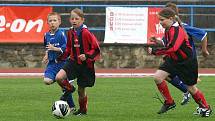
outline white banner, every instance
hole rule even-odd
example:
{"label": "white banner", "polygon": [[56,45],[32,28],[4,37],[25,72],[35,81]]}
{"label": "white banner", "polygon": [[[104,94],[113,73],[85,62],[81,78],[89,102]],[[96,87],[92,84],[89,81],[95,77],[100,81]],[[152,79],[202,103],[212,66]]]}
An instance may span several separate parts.
{"label": "white banner", "polygon": [[146,7],[137,8],[127,7],[107,7],[106,10],[106,21],[105,34],[105,38],[104,43],[133,43],[137,44],[138,43],[142,44],[147,43],[147,37],[148,17],[148,8]]}

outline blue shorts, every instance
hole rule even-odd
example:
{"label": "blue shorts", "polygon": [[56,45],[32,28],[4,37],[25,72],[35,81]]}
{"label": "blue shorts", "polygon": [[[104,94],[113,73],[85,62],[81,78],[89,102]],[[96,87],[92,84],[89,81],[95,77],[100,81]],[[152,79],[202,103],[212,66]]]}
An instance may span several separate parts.
{"label": "blue shorts", "polygon": [[53,80],[54,82],[55,80],[56,74],[58,73],[65,63],[65,61],[64,61],[57,63],[53,62],[49,62],[44,73],[44,77],[47,78],[49,78]]}

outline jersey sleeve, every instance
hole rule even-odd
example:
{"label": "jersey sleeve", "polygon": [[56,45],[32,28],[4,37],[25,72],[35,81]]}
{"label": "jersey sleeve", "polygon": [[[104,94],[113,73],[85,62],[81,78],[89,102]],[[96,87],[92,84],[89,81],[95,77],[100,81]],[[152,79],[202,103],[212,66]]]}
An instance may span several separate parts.
{"label": "jersey sleeve", "polygon": [[62,30],[61,35],[61,39],[59,43],[60,43],[61,54],[62,52],[63,54],[66,49],[67,38],[64,32]]}
{"label": "jersey sleeve", "polygon": [[207,34],[207,32],[205,30],[198,28],[190,26],[186,24],[183,24],[183,25],[185,29],[188,34],[189,35],[196,39],[196,40],[201,41],[204,39]]}
{"label": "jersey sleeve", "polygon": [[87,53],[86,51],[86,56],[87,58],[92,60],[96,60],[100,58],[100,49],[97,38],[93,35],[95,34],[93,34],[89,32],[88,31],[88,35],[87,33],[86,36],[88,39],[91,47],[89,48],[91,48]]}
{"label": "jersey sleeve", "polygon": [[175,52],[179,49],[182,44],[184,40],[185,34],[180,27],[173,27],[169,30],[169,34],[170,40],[169,46],[157,49],[154,49],[153,47],[152,54],[159,55],[169,54]]}
{"label": "jersey sleeve", "polygon": [[47,43],[46,36],[46,32],[44,35],[44,43],[43,43],[46,48]]}
{"label": "jersey sleeve", "polygon": [[73,35],[72,36],[72,32],[73,31],[69,30],[68,29],[66,37],[67,41],[66,42],[66,46],[64,47],[66,47],[64,52],[59,59],[62,60],[66,59],[70,54],[71,52],[72,44],[72,40],[71,39]]}

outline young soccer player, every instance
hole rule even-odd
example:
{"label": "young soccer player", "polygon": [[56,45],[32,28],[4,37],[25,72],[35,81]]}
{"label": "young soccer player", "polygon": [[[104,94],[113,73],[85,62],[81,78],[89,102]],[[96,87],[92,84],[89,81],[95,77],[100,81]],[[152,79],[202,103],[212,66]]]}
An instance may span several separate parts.
{"label": "young soccer player", "polygon": [[[47,85],[49,85],[55,82],[55,79],[56,75],[65,63],[65,60],[60,62],[55,61],[58,57],[60,55],[65,51],[67,39],[63,31],[59,30],[59,26],[61,23],[61,18],[59,14],[55,12],[48,14],[47,20],[50,29],[49,32],[45,33],[44,40],[44,45],[46,48],[45,55],[43,59],[43,63],[47,64],[44,74],[44,83]],[[72,95],[70,94],[68,97],[67,101],[71,109],[71,111],[75,110],[75,106],[74,104]],[[67,79],[63,80],[66,81],[67,81]],[[63,87],[62,90],[65,90]]]}
{"label": "young soccer player", "polygon": [[176,106],[174,101],[170,94],[166,83],[165,81],[171,74],[174,78],[177,75],[187,86],[188,91],[190,92],[193,98],[199,106],[200,108],[199,113],[200,111],[201,116],[205,117],[209,117],[211,115],[212,111],[210,107],[206,101],[203,94],[196,86],[198,75],[198,66],[196,58],[193,58],[193,55],[192,48],[189,42],[188,37],[181,24],[182,23],[177,22],[175,17],[176,13],[170,8],[164,8],[159,12],[158,16],[160,23],[165,29],[165,33],[164,37],[167,43],[165,47],[161,48],[153,48],[149,47],[148,49],[148,53],[150,54],[159,55],[166,55],[164,63],[162,64],[156,72],[154,76],[154,79],[157,86],[165,101],[163,105],[159,111],[158,110],[158,114],[162,114],[173,108]]}
{"label": "young soccer player", "polygon": [[[68,32],[67,38],[68,38],[66,49],[66,50],[62,58],[66,58],[66,57],[70,56],[70,58],[66,63],[63,68],[59,71],[56,77],[56,79],[61,87],[64,86],[68,86],[63,83],[64,79],[68,78],[72,80],[73,79],[77,78],[78,91],[79,99],[78,97],[79,103],[79,107],[80,107],[78,111],[73,114],[79,116],[88,114],[87,113],[88,97],[86,93],[86,87],[90,87],[94,86],[95,80],[95,74],[94,63],[96,60],[100,55],[100,50],[99,45],[96,38],[93,34],[89,32],[86,25],[82,24],[84,23],[84,15],[83,11],[77,8],[76,8],[71,11],[70,16],[71,14],[70,21],[72,27]],[[70,88],[67,88],[67,91],[63,94],[61,98],[63,99],[67,99],[68,98],[68,94],[72,93],[71,92]]]}
{"label": "young soccer player", "polygon": [[[185,23],[182,23],[183,26],[189,37],[189,41],[192,47],[193,53],[193,57],[196,58],[197,58],[196,49],[194,44],[194,40],[199,41],[201,41],[202,45],[202,54],[205,58],[206,57],[210,54],[209,53],[207,49],[207,32],[203,30],[198,28],[192,27]],[[186,102],[189,102],[190,97],[190,93],[187,91],[186,93],[186,84],[185,86],[181,80],[177,77],[172,77],[172,80],[169,82],[173,85],[174,85],[182,91],[184,92],[184,94],[183,99],[181,103],[183,105],[188,103]],[[179,11],[176,4],[172,3],[173,2],[168,2],[165,6],[165,7],[169,7],[173,10],[174,10],[176,14],[176,18],[177,16],[180,20],[178,13],[179,13]]]}
{"label": "young soccer player", "polygon": [[[187,33],[189,37],[189,41],[192,47],[193,51],[193,57],[196,58],[197,58],[196,49],[195,50],[194,40],[201,41],[202,43],[202,53],[204,57],[206,57],[210,54],[209,53],[207,49],[207,32],[203,30],[198,28],[192,27],[184,23],[182,23],[183,26]],[[187,87],[177,76],[173,77],[170,75],[168,79],[167,79],[172,85],[176,87],[183,92],[184,92],[183,97],[183,101],[182,99],[181,105],[184,105],[188,103],[191,97],[190,93],[188,92]],[[176,4],[169,2],[164,6],[166,7],[170,7],[176,13],[176,17],[178,17],[178,9],[176,5]],[[161,40],[156,39],[151,41],[156,41],[157,43],[161,43],[165,46],[167,43],[165,39]]]}

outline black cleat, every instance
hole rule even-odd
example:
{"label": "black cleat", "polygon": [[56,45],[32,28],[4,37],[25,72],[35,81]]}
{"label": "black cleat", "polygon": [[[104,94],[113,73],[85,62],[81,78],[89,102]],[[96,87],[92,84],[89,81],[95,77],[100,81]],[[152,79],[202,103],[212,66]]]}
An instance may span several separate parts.
{"label": "black cleat", "polygon": [[83,116],[87,115],[87,112],[81,111],[79,108],[77,111],[72,114],[78,116]]}
{"label": "black cleat", "polygon": [[174,102],[170,104],[166,104],[166,101],[161,108],[160,111],[157,112],[158,114],[162,114],[166,112],[171,109],[174,109],[176,106],[175,102]]}
{"label": "black cleat", "polygon": [[191,94],[188,92],[187,92],[183,94],[183,101],[182,99],[181,105],[185,105],[188,104],[191,98]]}

